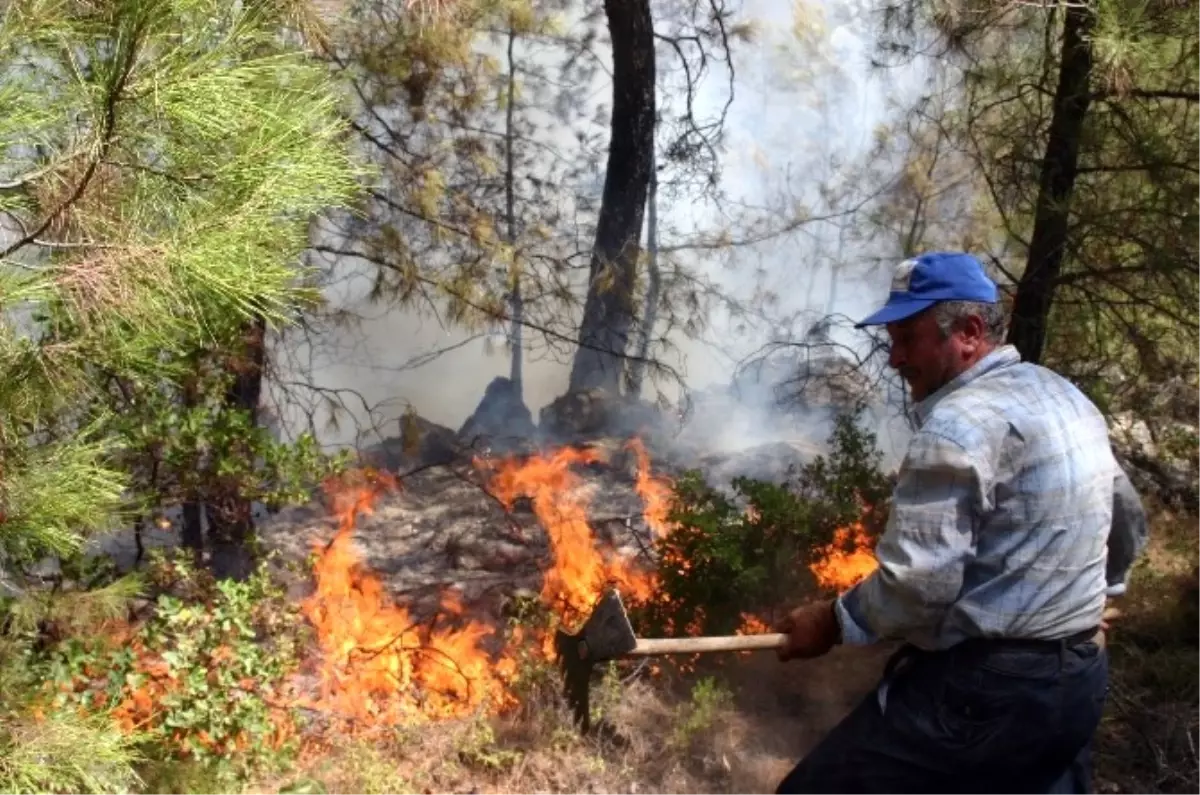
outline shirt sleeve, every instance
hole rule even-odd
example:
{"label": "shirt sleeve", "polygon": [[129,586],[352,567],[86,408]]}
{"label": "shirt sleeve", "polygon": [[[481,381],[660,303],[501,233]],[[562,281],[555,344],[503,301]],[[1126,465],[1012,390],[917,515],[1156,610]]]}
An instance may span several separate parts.
{"label": "shirt sleeve", "polygon": [[1110,597],[1124,594],[1129,571],[1148,541],[1148,522],[1140,497],[1124,470],[1118,464],[1114,482],[1112,523],[1108,539],[1108,552],[1106,572],[1107,593]]}
{"label": "shirt sleeve", "polygon": [[895,486],[888,524],[876,547],[877,571],[840,597],[835,608],[842,628],[843,644],[860,645],[884,639],[932,637],[961,591],[966,563],[974,551],[973,507],[981,493],[981,475],[969,452],[957,442],[934,432],[920,431],[913,440]]}

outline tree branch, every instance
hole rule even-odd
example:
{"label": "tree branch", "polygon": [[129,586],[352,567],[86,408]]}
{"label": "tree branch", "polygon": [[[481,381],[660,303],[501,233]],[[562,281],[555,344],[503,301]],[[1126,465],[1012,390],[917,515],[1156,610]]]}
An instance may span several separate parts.
{"label": "tree branch", "polygon": [[104,160],[114,141],[117,121],[117,105],[121,98],[138,57],[138,47],[145,22],[140,19],[131,31],[129,43],[124,51],[124,60],[116,71],[106,94],[104,118],[101,129],[99,150],[90,162],[70,195],[48,214],[38,226],[0,252],[0,259],[6,259],[13,253],[40,238],[67,209],[82,197],[100,165]]}

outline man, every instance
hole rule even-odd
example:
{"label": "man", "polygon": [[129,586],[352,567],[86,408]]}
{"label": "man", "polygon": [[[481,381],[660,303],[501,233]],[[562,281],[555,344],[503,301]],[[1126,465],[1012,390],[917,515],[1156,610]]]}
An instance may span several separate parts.
{"label": "man", "polygon": [[906,642],[889,663],[881,684],[782,781],[778,792],[1085,792],[1090,786],[1090,741],[1100,719],[1108,682],[1101,627],[1107,596],[1122,592],[1127,572],[1146,541],[1146,519],[1137,495],[1112,455],[1105,418],[1076,387],[1045,368],[1021,361],[1015,348],[1003,344],[1004,316],[996,287],[975,257],[956,253],[927,253],[898,266],[886,305],[858,326],[884,325],[891,339],[890,362],[911,388],[917,429],[898,473],[888,524],[877,546],[878,569],[836,600],[797,608],[778,627],[790,637],[780,659],[818,657],[838,643],[861,645],[892,639]]}

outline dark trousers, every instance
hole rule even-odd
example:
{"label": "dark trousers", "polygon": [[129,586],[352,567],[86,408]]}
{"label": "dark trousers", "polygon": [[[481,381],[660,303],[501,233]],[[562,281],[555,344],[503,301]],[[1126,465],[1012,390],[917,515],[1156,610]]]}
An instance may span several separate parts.
{"label": "dark trousers", "polygon": [[883,707],[875,690],[790,772],[778,787],[778,793],[1085,793],[1091,789],[1091,740],[1100,720],[1106,694],[1108,670],[1106,652],[1094,642],[969,641],[944,652],[923,652],[906,646],[889,662]]}

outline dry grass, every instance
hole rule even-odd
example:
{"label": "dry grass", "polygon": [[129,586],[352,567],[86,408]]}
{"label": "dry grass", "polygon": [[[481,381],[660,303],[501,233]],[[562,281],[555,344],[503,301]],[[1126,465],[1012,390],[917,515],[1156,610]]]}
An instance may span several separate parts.
{"label": "dry grass", "polygon": [[770,653],[715,661],[706,670],[652,677],[631,667],[615,668],[592,686],[593,705],[607,729],[582,738],[574,729],[557,693],[557,675],[547,669],[528,687],[520,713],[501,719],[478,718],[408,727],[307,751],[288,776],[251,786],[252,791],[298,792],[769,792],[806,749],[819,738],[876,682],[885,651],[839,650],[825,660],[781,666]]}
{"label": "dry grass", "polygon": [[1129,592],[1120,605],[1123,614],[1110,633],[1111,673],[1109,702],[1096,746],[1097,791],[1104,792],[1197,792],[1200,775],[1197,760],[1200,660],[1198,645],[1197,576],[1198,533],[1196,517],[1159,512],[1153,522],[1149,547],[1131,579]]}

